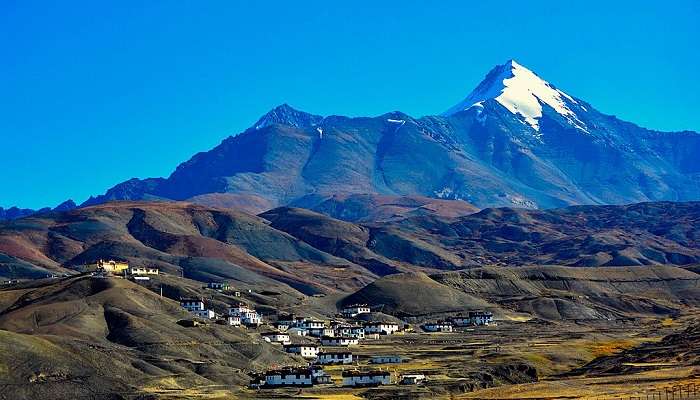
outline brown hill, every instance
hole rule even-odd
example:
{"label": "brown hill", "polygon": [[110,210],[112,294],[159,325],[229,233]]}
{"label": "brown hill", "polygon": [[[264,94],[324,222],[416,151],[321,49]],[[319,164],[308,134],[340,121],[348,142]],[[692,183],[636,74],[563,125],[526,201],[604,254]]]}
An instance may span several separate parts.
{"label": "brown hill", "polygon": [[595,267],[587,268],[552,266],[511,268],[501,267],[478,268],[430,275],[420,274],[404,274],[385,277],[378,280],[344,299],[343,303],[366,303],[385,312],[400,316],[419,316],[435,314],[461,312],[483,308],[490,309],[501,316],[516,315],[534,317],[550,321],[573,320],[603,320],[636,317],[672,315],[690,306],[698,306],[700,302],[700,275],[680,268],[664,266],[632,267]]}
{"label": "brown hill", "polygon": [[471,309],[475,309],[496,306],[481,299],[442,284],[422,273],[404,273],[381,278],[344,299],[343,304],[365,303],[371,305],[373,309],[401,317],[426,315],[437,313],[456,312]]}
{"label": "brown hill", "polygon": [[163,382],[173,386],[182,385],[187,387],[218,384],[242,384],[247,378],[244,369],[274,363],[297,362],[278,349],[241,329],[214,324],[188,329],[176,323],[189,315],[175,301],[164,298],[125,279],[82,276],[34,283],[3,291],[0,319],[0,367],[5,372],[2,384],[10,384],[14,399],[51,398],[129,398]]}
{"label": "brown hill", "polygon": [[622,206],[580,206],[553,210],[489,209],[457,218],[426,215],[379,223],[351,223],[304,209],[280,208],[255,216],[240,212],[185,203],[117,202],[59,213],[51,213],[0,223],[0,277],[41,277],[50,272],[64,273],[94,259],[114,257],[125,259],[136,265],[157,265],[165,271],[203,281],[222,280],[267,282],[274,287],[286,286],[307,294],[322,292],[353,292],[379,277],[398,272],[453,270],[485,266],[560,265],[578,266],[689,265],[700,263],[700,203],[645,203]]}
{"label": "brown hill", "polygon": [[[661,202],[635,204],[620,206],[577,206],[551,210],[532,210],[508,208],[488,209],[451,221],[432,216],[411,218],[375,227],[372,236],[384,239],[391,238],[403,243],[420,240],[420,249],[429,249],[439,260],[442,268],[456,268],[473,265],[504,265],[508,266],[550,264],[582,266],[676,265],[700,263],[700,202],[679,203]],[[406,251],[390,253],[379,239],[374,249],[389,258],[413,263],[416,255]],[[429,261],[437,264],[435,259]]]}
{"label": "brown hill", "polygon": [[[348,261],[326,253],[286,233],[270,227],[266,220],[236,211],[208,208],[187,203],[131,202],[117,202],[60,213],[51,213],[3,223],[0,227],[0,253],[4,254],[0,275],[9,276],[20,275],[28,271],[36,276],[43,271],[64,272],[100,258],[126,259],[135,265],[155,265],[167,272],[202,280],[221,279],[241,280],[250,278],[251,272],[261,284],[266,282],[275,287],[280,282],[307,293],[360,287],[374,279],[373,273]],[[332,271],[343,270],[340,275]]]}

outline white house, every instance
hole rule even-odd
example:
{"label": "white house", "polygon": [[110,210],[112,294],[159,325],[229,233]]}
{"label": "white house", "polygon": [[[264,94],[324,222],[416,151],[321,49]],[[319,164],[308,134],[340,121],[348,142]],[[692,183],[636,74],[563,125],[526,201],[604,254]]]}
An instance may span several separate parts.
{"label": "white house", "polygon": [[308,333],[310,336],[317,337],[329,336],[330,337],[335,336],[335,332],[334,330],[330,328],[323,327],[321,328],[310,328],[308,329]]}
{"label": "white house", "polygon": [[321,337],[321,342],[322,346],[344,346],[357,345],[360,341],[354,337]]}
{"label": "white house", "polygon": [[319,320],[314,320],[308,319],[310,320],[305,320],[303,321],[298,325],[297,326],[308,329],[316,329],[325,328],[325,321]]}
{"label": "white house", "polygon": [[226,282],[209,282],[207,286],[211,289],[223,291],[221,290],[228,290],[229,288],[229,284]]}
{"label": "white house", "polygon": [[248,326],[258,326],[262,324],[262,319],[260,315],[255,311],[250,311],[245,313],[240,316],[242,324]]}
{"label": "white house", "polygon": [[366,334],[378,333],[384,335],[390,335],[399,330],[399,325],[395,323],[387,322],[368,322],[364,324],[364,330]]}
{"label": "white house", "polygon": [[294,327],[293,328],[289,328],[286,332],[291,336],[308,336],[308,330],[304,328]]}
{"label": "white house", "polygon": [[214,319],[216,316],[215,312],[211,310],[203,309],[205,310],[196,310],[190,311],[192,314],[200,318],[207,319]]}
{"label": "white house", "polygon": [[261,324],[262,320],[259,314],[255,310],[250,308],[244,303],[239,303],[238,305],[229,309],[229,316],[239,316],[242,324],[248,326],[257,326]]}
{"label": "white house", "polygon": [[199,298],[181,298],[180,301],[180,305],[188,311],[193,312],[193,311],[204,310],[204,303],[203,299]]}
{"label": "white house", "polygon": [[347,318],[351,318],[361,314],[370,313],[370,307],[366,304],[352,304],[354,305],[345,306],[341,311],[342,315]]}
{"label": "white house", "polygon": [[356,326],[351,328],[351,332],[350,335],[358,338],[359,339],[364,339],[365,337],[365,332],[364,327],[360,326]]}
{"label": "white house", "polygon": [[353,361],[353,357],[352,353],[348,351],[326,352],[325,351],[318,354],[318,359],[317,357],[316,363],[321,364],[351,364]]}
{"label": "white house", "polygon": [[375,386],[391,384],[391,374],[387,371],[345,371],[342,373],[343,381],[343,386]]}
{"label": "white house", "polygon": [[424,374],[402,374],[400,380],[399,384],[406,385],[417,385],[422,384],[425,380],[426,378]]}
{"label": "white house", "polygon": [[460,327],[469,326],[471,325],[471,319],[469,316],[465,316],[460,314],[458,315],[450,318],[450,320],[454,326]]}
{"label": "white house", "polygon": [[273,370],[265,372],[265,385],[270,387],[289,386],[313,386],[313,378],[311,368],[284,368],[279,370]]}
{"label": "white house", "polygon": [[493,321],[493,314],[488,311],[469,311],[469,317],[473,325],[490,325]]}
{"label": "white house", "polygon": [[278,343],[289,344],[290,342],[290,338],[288,334],[279,332],[267,332],[269,333],[265,333],[261,334],[261,335],[265,341],[272,343]]}
{"label": "white house", "polygon": [[247,312],[253,311],[255,311],[250,308],[244,303],[238,303],[236,306],[229,308],[229,315],[239,315],[239,316]]}
{"label": "white house", "polygon": [[398,363],[402,363],[402,359],[400,356],[396,355],[382,355],[378,356],[373,356],[370,361],[371,363],[376,364]]}
{"label": "white house", "polygon": [[239,326],[241,325],[241,321],[240,316],[228,316],[226,320],[226,323],[231,326]]}
{"label": "white house", "polygon": [[453,330],[453,326],[451,323],[438,321],[439,322],[435,322],[427,323],[423,325],[423,329],[428,332],[452,332]]}
{"label": "white house", "polygon": [[313,384],[333,384],[333,380],[331,376],[325,372],[321,366],[317,365],[311,365],[310,368],[312,372]]}
{"label": "white house", "polygon": [[131,275],[158,275],[159,273],[159,269],[155,267],[136,267],[132,266],[128,269],[128,273]]}
{"label": "white house", "polygon": [[289,344],[284,346],[284,348],[287,353],[298,354],[305,358],[312,359],[317,357],[319,350],[316,345],[308,344]]}
{"label": "white house", "polygon": [[360,326],[350,325],[338,325],[334,327],[335,331],[335,336],[349,336],[356,337],[359,339],[364,339],[365,333],[364,327]]}
{"label": "white house", "polygon": [[205,309],[204,301],[200,298],[180,298],[180,304],[183,308],[199,318],[212,319],[216,317],[215,311]]}

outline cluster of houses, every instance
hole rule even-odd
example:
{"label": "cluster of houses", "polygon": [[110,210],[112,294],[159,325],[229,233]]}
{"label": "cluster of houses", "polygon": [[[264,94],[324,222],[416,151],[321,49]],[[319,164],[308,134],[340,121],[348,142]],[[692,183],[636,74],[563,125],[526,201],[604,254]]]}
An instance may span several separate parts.
{"label": "cluster of houses", "polygon": [[[338,348],[345,348],[358,344],[362,340],[372,338],[377,339],[381,335],[391,335],[400,329],[398,324],[390,322],[368,322],[351,324],[346,322],[338,321],[328,322],[321,320],[290,315],[282,315],[273,325],[278,331],[263,334],[264,341],[282,343],[287,353],[296,354],[310,360],[314,360],[319,364],[348,364],[353,362],[352,352],[346,350],[334,351],[322,351],[321,347]],[[291,344],[291,338],[295,336],[314,337],[319,341],[312,343]]]}
{"label": "cluster of houses", "polygon": [[280,316],[273,325],[279,332],[285,332],[291,336],[307,336],[319,338],[322,344],[329,346],[346,346],[356,344],[361,340],[371,338],[377,338],[381,335],[390,335],[400,330],[399,324],[391,322],[371,322],[365,321],[361,322],[351,323],[340,321],[333,321],[329,323],[324,320],[296,316],[291,314]]}
{"label": "cluster of houses", "polygon": [[[291,315],[281,315],[273,325],[278,331],[263,334],[264,341],[281,343],[287,353],[296,354],[310,361],[309,367],[276,369],[257,376],[252,385],[268,387],[289,386],[311,386],[315,384],[332,383],[330,377],[322,373],[318,368],[330,364],[350,365],[358,361],[349,348],[367,338],[377,338],[381,335],[391,335],[401,330],[400,324],[383,321],[333,321],[329,322],[322,320]],[[394,380],[388,371],[378,370],[363,371],[355,369],[342,372],[343,386],[373,386],[390,384],[394,381],[399,384],[413,385],[422,383],[426,380],[424,374],[405,374]],[[460,314],[445,321],[430,322],[423,325],[423,329],[428,332],[452,332],[455,327],[486,325],[493,323],[493,313],[486,311],[471,311],[466,315]],[[362,314],[370,313],[370,307],[364,304],[354,304],[341,309],[342,316],[348,319],[353,319]],[[402,357],[395,355],[381,355],[370,358],[371,365],[403,362]],[[292,343],[294,336],[305,336],[317,338],[318,342]]]}
{"label": "cluster of houses", "polygon": [[467,315],[459,314],[456,316],[452,317],[445,321],[430,322],[423,325],[423,329],[427,332],[453,332],[454,327],[479,326],[490,325],[493,323],[493,314],[488,311],[480,311],[469,311]]}
{"label": "cluster of houses", "polygon": [[[237,326],[256,327],[262,324],[262,318],[258,312],[244,303],[240,303],[233,307],[229,308],[228,315],[220,315],[213,311],[205,307],[205,303],[203,298],[180,298],[180,306],[198,318],[207,319],[220,319],[226,324],[232,326]],[[289,340],[289,336],[285,334],[287,343]]]}
{"label": "cluster of houses", "polygon": [[[266,341],[282,343],[285,352],[301,356],[310,362],[309,367],[274,369],[254,377],[251,385],[258,387],[303,386],[334,383],[329,376],[321,372],[323,366],[335,364],[340,365],[350,365],[358,361],[349,348],[363,340],[374,338],[378,338],[382,335],[391,335],[401,330],[401,326],[393,322],[371,321],[327,321],[288,314],[279,316],[277,321],[273,325],[278,331],[261,334]],[[343,386],[369,386],[386,385],[395,382],[407,384],[418,384],[423,380],[407,375],[394,380],[389,371],[373,370],[362,371],[354,369],[342,372]],[[348,319],[370,312],[369,306],[362,304],[355,304],[341,309],[342,316]],[[389,355],[372,357],[370,363],[375,364],[399,363],[403,360],[398,356]],[[304,338],[305,343],[290,343],[295,336],[313,337],[318,340],[313,343]]]}

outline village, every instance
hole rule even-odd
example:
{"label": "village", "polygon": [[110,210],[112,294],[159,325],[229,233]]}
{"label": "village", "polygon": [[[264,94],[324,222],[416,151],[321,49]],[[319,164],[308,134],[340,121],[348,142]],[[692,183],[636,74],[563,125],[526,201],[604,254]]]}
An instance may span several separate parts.
{"label": "village", "polygon": [[[494,315],[487,310],[475,310],[438,320],[427,321],[418,325],[386,320],[370,320],[363,318],[372,314],[372,306],[367,304],[350,304],[339,306],[336,315],[331,318],[322,318],[279,312],[264,316],[248,303],[241,300],[235,301],[226,312],[217,312],[208,306],[206,297],[179,297],[180,306],[192,316],[177,322],[183,326],[194,327],[211,323],[228,326],[234,329],[245,329],[283,351],[305,361],[288,365],[275,365],[264,371],[251,371],[250,389],[260,390],[289,387],[367,387],[391,385],[420,385],[426,382],[426,375],[418,371],[404,371],[397,373],[387,366],[407,363],[406,357],[395,354],[382,354],[358,355],[352,351],[360,345],[378,341],[395,335],[420,334],[426,335],[451,333],[461,329],[494,326]],[[160,274],[158,268],[130,266],[126,261],[99,260],[83,266],[82,270],[96,278],[119,277],[143,283]],[[213,281],[206,284],[206,290],[229,294],[233,298],[243,298],[242,293],[223,281]],[[333,367],[341,379],[335,379],[327,370]]]}

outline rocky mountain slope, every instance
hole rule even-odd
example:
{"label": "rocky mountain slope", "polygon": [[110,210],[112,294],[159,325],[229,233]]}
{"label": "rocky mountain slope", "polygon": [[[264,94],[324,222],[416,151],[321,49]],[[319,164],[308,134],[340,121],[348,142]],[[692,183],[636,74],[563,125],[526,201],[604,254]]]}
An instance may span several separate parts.
{"label": "rocky mountain slope", "polygon": [[[683,201],[700,199],[700,134],[693,132],[661,132],[645,129],[597,111],[592,105],[565,93],[512,60],[493,69],[469,96],[442,115],[417,118],[398,112],[372,117],[317,116],[296,110],[286,104],[275,108],[244,132],[226,139],[209,151],[197,154],[182,164],[167,178],[132,179],[115,186],[102,195],[90,199],[83,205],[92,205],[112,200],[190,199],[208,205],[232,205],[255,213],[283,205],[338,211],[336,195],[396,196],[420,196],[437,199],[458,199],[479,207],[508,206],[547,208],[576,204],[615,204],[662,200]],[[356,219],[363,218],[346,209],[332,215]]]}

